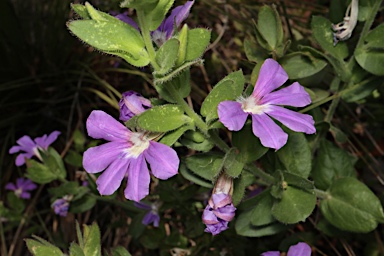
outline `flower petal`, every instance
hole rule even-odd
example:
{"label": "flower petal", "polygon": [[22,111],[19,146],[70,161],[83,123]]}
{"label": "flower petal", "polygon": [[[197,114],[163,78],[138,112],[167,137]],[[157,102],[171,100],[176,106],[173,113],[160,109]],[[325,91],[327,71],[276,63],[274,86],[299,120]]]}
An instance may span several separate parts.
{"label": "flower petal", "polygon": [[210,224],[215,224],[219,223],[219,221],[217,217],[214,213],[212,208],[208,205],[207,205],[203,212],[202,219],[203,223],[207,225]]}
{"label": "flower petal", "polygon": [[25,181],[23,185],[23,189],[26,190],[35,190],[37,187],[37,185],[30,180],[29,179],[25,179]]}
{"label": "flower petal", "polygon": [[20,145],[22,150],[27,151],[32,151],[32,148],[36,147],[36,146],[35,142],[28,136],[26,135],[17,140],[17,144],[19,144]]}
{"label": "flower petal", "polygon": [[129,167],[131,159],[127,158],[118,158],[110,164],[108,168],[99,176],[96,182],[98,191],[102,195],[110,195],[114,193],[119,187]]}
{"label": "flower petal", "polygon": [[7,183],[5,187],[5,189],[14,191],[15,190],[17,189],[15,185],[16,184],[11,183]]}
{"label": "flower petal", "polygon": [[13,154],[18,152],[23,149],[19,146],[17,145],[14,146],[12,146],[9,150],[9,154]]}
{"label": "flower petal", "polygon": [[156,177],[160,179],[167,179],[177,174],[179,165],[179,159],[175,150],[174,150],[168,146],[158,142],[150,141],[150,145],[147,150],[144,151],[144,156],[146,160],[149,164],[151,169],[152,174]]}
{"label": "flower petal", "polygon": [[143,155],[140,155],[137,159],[132,158],[130,165],[128,169],[128,180],[126,189],[124,191],[125,197],[130,200],[138,202],[142,199],[149,194],[150,175]]}
{"label": "flower petal", "polygon": [[85,170],[89,173],[97,173],[102,171],[108,167],[112,162],[119,158],[123,158],[123,150],[129,147],[127,143],[114,142],[110,142],[99,146],[89,148],[84,152],[83,157],[83,166]]}
{"label": "flower petal", "polygon": [[205,230],[203,231],[208,232],[213,234],[211,235],[216,235],[227,229],[228,229],[228,222],[226,221],[219,221],[218,223],[214,224],[209,224],[205,225],[207,226]]}
{"label": "flower petal", "polygon": [[303,86],[302,86],[297,82],[296,82],[291,85],[287,87],[277,91],[271,93],[266,95],[261,101],[260,104],[265,104],[284,105],[298,107],[303,107],[311,103],[311,99],[309,95],[305,90]]}
{"label": "flower petal", "polygon": [[26,158],[30,159],[33,155],[28,154],[24,153],[20,153],[22,154],[19,154],[16,158],[15,162],[16,166],[21,166],[25,164],[25,158]]}
{"label": "flower petal", "polygon": [[158,227],[160,219],[160,215],[159,217],[158,215],[153,213],[154,212],[149,211],[144,217],[142,220],[142,224],[147,225],[148,225],[153,222],[155,227]]}
{"label": "flower petal", "polygon": [[255,136],[259,138],[263,146],[276,149],[277,150],[286,144],[288,136],[272,119],[265,114],[258,115],[254,114],[252,116],[252,129]]}
{"label": "flower petal", "polygon": [[298,132],[303,132],[308,134],[312,134],[316,132],[316,130],[314,126],[314,121],[312,116],[305,114],[298,113],[294,111],[286,109],[282,107],[276,106],[270,106],[270,107],[267,112],[268,115],[271,116],[292,130]]}
{"label": "flower petal", "polygon": [[284,69],[280,65],[279,63],[272,59],[266,59],[260,69],[258,78],[252,95],[258,99],[262,99],[261,98],[282,85],[288,80],[288,76]]}
{"label": "flower petal", "polygon": [[47,136],[48,135],[41,136],[43,137],[35,138],[35,140],[36,144],[42,148],[46,150],[48,149],[49,145],[51,145],[57,138],[61,133],[62,132],[57,131],[53,131],[52,133]]}
{"label": "flower petal", "polygon": [[307,244],[303,242],[301,242],[297,244],[290,247],[288,251],[287,256],[310,256],[311,254],[311,247]]}
{"label": "flower petal", "polygon": [[245,113],[241,107],[241,103],[232,101],[224,101],[218,104],[218,114],[220,122],[224,124],[229,130],[234,131],[239,131],[244,125],[248,115],[249,114]]}
{"label": "flower petal", "polygon": [[120,140],[126,141],[129,136],[131,132],[123,125],[105,112],[97,110],[93,110],[87,120],[86,124],[88,133],[89,136],[96,139],[104,139],[110,141],[122,141]]}
{"label": "flower petal", "polygon": [[134,202],[134,206],[141,209],[148,210],[148,211],[152,209],[151,206],[141,202]]}
{"label": "flower petal", "polygon": [[174,23],[176,23],[176,27],[179,27],[181,23],[182,22],[187,18],[190,12],[190,10],[194,2],[195,1],[187,1],[184,5],[178,6],[173,9],[169,17],[164,20],[163,21],[157,30],[158,30],[162,31],[166,33],[166,38],[167,40],[172,36],[174,28]]}
{"label": "flower petal", "polygon": [[22,192],[20,195],[20,198],[25,199],[30,199],[31,195],[29,192],[23,191]]}

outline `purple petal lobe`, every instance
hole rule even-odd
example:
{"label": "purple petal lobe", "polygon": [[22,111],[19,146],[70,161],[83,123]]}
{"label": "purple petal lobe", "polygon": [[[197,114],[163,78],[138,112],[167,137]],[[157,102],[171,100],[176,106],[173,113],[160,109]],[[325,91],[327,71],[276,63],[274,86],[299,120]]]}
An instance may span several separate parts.
{"label": "purple petal lobe", "polygon": [[178,173],[179,161],[177,154],[173,149],[168,146],[154,141],[150,141],[150,145],[146,151],[144,152],[144,156],[146,160],[150,165],[152,174],[156,177],[160,179],[167,179],[173,176]]}
{"label": "purple petal lobe", "polygon": [[96,139],[104,139],[110,141],[126,141],[128,138],[131,132],[123,125],[105,112],[97,110],[93,110],[87,120],[86,124],[88,133],[89,136]]}
{"label": "purple petal lobe", "polygon": [[296,82],[291,85],[287,87],[264,96],[260,103],[261,104],[288,105],[286,106],[302,107],[306,106],[311,103],[311,99],[309,95],[299,83]]}
{"label": "purple petal lobe", "polygon": [[147,99],[143,97],[138,93],[133,91],[127,91],[122,94],[122,99],[119,101],[120,115],[119,119],[124,122],[127,121],[134,116],[139,114],[152,107],[151,102]]}
{"label": "purple petal lobe", "polygon": [[16,145],[12,147],[11,147],[9,151],[9,154],[13,154],[19,152],[21,149],[21,147],[17,145]]}
{"label": "purple petal lobe", "polygon": [[225,221],[230,221],[234,218],[236,209],[233,205],[234,204],[230,204],[223,207],[217,208],[219,209],[214,210],[216,216],[221,219]]}
{"label": "purple petal lobe", "polygon": [[143,155],[140,155],[137,159],[132,159],[128,171],[128,181],[126,189],[124,191],[125,197],[130,200],[138,202],[142,199],[149,194],[150,175],[145,161]]}
{"label": "purple petal lobe", "polygon": [[141,202],[134,202],[134,206],[138,208],[146,210],[150,210],[152,209],[151,206]]}
{"label": "purple petal lobe", "polygon": [[221,221],[215,224],[209,224],[205,226],[207,226],[205,230],[203,231],[210,233],[212,233],[212,235],[216,235],[227,229],[228,229],[228,222],[224,221]]}
{"label": "purple petal lobe", "polygon": [[30,180],[29,179],[25,179],[25,181],[23,185],[23,188],[26,190],[35,190],[37,187],[37,185]]}
{"label": "purple petal lobe", "polygon": [[151,211],[149,211],[144,217],[142,221],[143,224],[145,225],[149,225],[150,223],[154,223],[154,226],[157,227],[159,226],[160,216],[156,214]]}
{"label": "purple petal lobe", "polygon": [[83,166],[85,170],[89,173],[95,173],[100,172],[107,168],[114,160],[124,155],[123,150],[128,148],[128,143],[120,142],[110,142],[102,145],[90,148],[85,151],[83,155]]}
{"label": "purple petal lobe", "polygon": [[210,206],[215,209],[221,207],[226,206],[224,205],[230,204],[232,203],[232,199],[230,195],[223,193],[217,193],[213,194],[212,195],[212,203],[214,204]]}
{"label": "purple petal lobe", "polygon": [[287,256],[310,256],[311,254],[311,247],[307,244],[303,242],[301,242],[297,244],[290,247],[288,252]]}
{"label": "purple petal lobe", "polygon": [[23,191],[22,192],[20,195],[20,198],[24,199],[28,199],[32,196],[31,195],[29,192]]}
{"label": "purple petal lobe", "polygon": [[119,158],[113,161],[110,165],[98,178],[96,182],[98,191],[99,191],[101,195],[110,195],[114,193],[119,187],[129,167],[131,159]]}
{"label": "purple petal lobe", "polygon": [[229,130],[234,131],[239,131],[244,125],[248,115],[249,114],[245,113],[241,107],[241,103],[232,101],[222,101],[218,106],[218,114],[220,122],[224,124]]}
{"label": "purple petal lobe", "polygon": [[278,106],[270,106],[270,107],[267,113],[269,115],[276,119],[289,128],[294,131],[299,132],[303,132],[308,134],[312,134],[316,132],[316,130],[314,126],[314,121],[312,116],[305,114],[298,113]]}
{"label": "purple petal lobe", "polygon": [[15,162],[16,166],[23,166],[21,165],[25,164],[25,158],[31,159],[30,158],[33,156],[29,156],[29,158],[27,154],[22,154],[24,153],[20,154],[19,154],[16,158]]}
{"label": "purple petal lobe", "polygon": [[35,142],[28,136],[26,135],[22,137],[18,140],[17,139],[17,144],[19,144],[20,145],[22,150],[27,151],[29,151],[25,149],[30,149],[36,146]]}
{"label": "purple petal lobe", "polygon": [[119,14],[114,17],[126,23],[134,28],[139,31],[139,28],[137,24],[133,19],[128,16],[126,12]]}
{"label": "purple petal lobe", "polygon": [[286,144],[288,136],[276,123],[274,123],[272,119],[265,114],[258,115],[254,114],[252,116],[252,129],[255,136],[259,138],[263,146],[276,149],[277,150]]}
{"label": "purple petal lobe", "polygon": [[267,59],[263,64],[260,69],[259,74],[254,90],[252,94],[255,98],[260,99],[272,91],[284,84],[288,79],[288,75],[284,70],[279,64],[279,63],[272,59]]}
{"label": "purple petal lobe", "polygon": [[17,189],[15,185],[16,184],[11,183],[7,183],[5,187],[5,189],[14,191],[15,190]]}
{"label": "purple petal lobe", "polygon": [[169,17],[164,20],[157,30],[158,30],[162,31],[166,33],[166,38],[167,40],[172,36],[174,28],[174,23],[176,23],[176,27],[179,27],[182,22],[187,18],[190,12],[190,10],[194,2],[195,1],[187,1],[184,5],[178,6],[172,10],[172,11]]}
{"label": "purple petal lobe", "polygon": [[54,142],[61,133],[62,132],[57,131],[53,131],[49,136],[45,135],[42,137],[36,138],[35,140],[36,144],[45,150],[47,150],[49,146],[50,145]]}
{"label": "purple petal lobe", "polygon": [[281,255],[279,251],[267,251],[269,252],[265,252],[260,255],[262,256],[280,256]]}
{"label": "purple petal lobe", "polygon": [[214,213],[212,208],[208,205],[207,205],[203,212],[202,219],[204,224],[217,224],[219,221],[217,217]]}

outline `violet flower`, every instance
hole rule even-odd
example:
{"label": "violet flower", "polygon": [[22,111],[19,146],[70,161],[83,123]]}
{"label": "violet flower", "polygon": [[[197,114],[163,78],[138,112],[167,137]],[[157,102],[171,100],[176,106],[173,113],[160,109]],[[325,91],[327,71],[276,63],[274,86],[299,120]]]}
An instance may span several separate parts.
{"label": "violet flower", "polygon": [[179,160],[175,151],[171,148],[165,145],[151,140],[147,132],[132,132],[109,115],[102,111],[94,110],[88,118],[86,124],[89,137],[97,139],[106,139],[108,143],[95,147],[90,148],[84,152],[83,161],[84,169],[89,173],[97,173],[105,170],[98,178],[96,182],[97,188],[101,195],[111,195],[119,188],[124,177],[128,176],[127,186],[124,192],[127,199],[139,201],[149,193],[150,174],[148,168],[147,163],[150,165],[151,173],[156,177],[160,179],[167,179],[178,173]]}
{"label": "violet flower", "polygon": [[[288,251],[287,256],[310,256],[311,254],[311,247],[307,244],[303,242],[299,242],[298,244],[294,245],[291,246]],[[278,251],[269,251],[261,254],[261,256],[280,256],[280,252]]]}
{"label": "violet flower", "polygon": [[134,116],[139,114],[152,107],[151,102],[147,99],[142,96],[138,93],[134,91],[127,91],[122,94],[122,98],[119,102],[120,111],[120,115],[119,119],[124,122],[127,121]]}
{"label": "violet flower", "polygon": [[205,232],[208,232],[216,235],[228,228],[228,223],[234,218],[236,209],[233,204],[231,196],[223,193],[213,194],[206,207],[203,213],[202,217],[203,221],[206,226]]}
{"label": "violet flower", "polygon": [[[165,18],[157,29],[151,33],[152,41],[156,43],[159,47],[165,42],[173,36],[174,31],[175,27],[179,27],[182,22],[188,17],[191,8],[195,1],[188,1],[183,5],[181,5],[174,8],[169,16],[170,17]],[[132,19],[123,13],[115,16],[117,18],[126,23],[139,30],[137,23]]]}
{"label": "violet flower", "polygon": [[36,189],[37,187],[37,185],[30,180],[25,178],[19,178],[16,180],[16,184],[12,183],[10,183],[6,184],[5,189],[14,191],[15,195],[20,198],[24,199],[28,199],[32,196],[31,195],[28,191],[32,191]]}
{"label": "violet flower", "polygon": [[135,202],[134,205],[138,208],[148,211],[142,220],[142,224],[147,225],[151,224],[152,222],[154,227],[158,227],[159,226],[160,218],[158,211],[159,205],[156,203],[154,203],[150,205],[145,204],[141,202]]}
{"label": "violet flower", "polygon": [[239,131],[244,125],[248,116],[251,115],[252,119],[252,127],[254,135],[259,138],[263,146],[278,150],[287,143],[288,136],[271,118],[271,117],[277,120],[292,130],[298,132],[303,132],[308,134],[312,134],[316,132],[312,116],[295,112],[284,108],[278,105],[284,105],[296,107],[302,107],[311,103],[310,96],[298,82],[277,91],[273,91],[288,81],[288,75],[280,65],[274,59],[266,59],[261,68],[259,74],[253,93],[248,98],[240,98],[236,101],[223,101],[218,106],[218,113],[219,119],[230,131]]}
{"label": "violet flower", "polygon": [[51,144],[55,141],[60,134],[60,132],[59,131],[55,131],[51,133],[51,134],[47,136],[46,134],[41,137],[36,138],[33,140],[28,136],[26,135],[17,140],[17,145],[16,145],[11,148],[10,147],[9,153],[12,154],[22,151],[24,151],[17,156],[15,162],[16,166],[20,166],[24,164],[25,162],[25,158],[31,159],[34,155],[35,156],[42,160],[39,150],[41,150],[46,151]]}
{"label": "violet flower", "polygon": [[51,206],[56,214],[61,216],[64,217],[67,215],[69,208],[69,203],[71,199],[71,196],[64,196],[63,198],[57,199],[53,202]]}

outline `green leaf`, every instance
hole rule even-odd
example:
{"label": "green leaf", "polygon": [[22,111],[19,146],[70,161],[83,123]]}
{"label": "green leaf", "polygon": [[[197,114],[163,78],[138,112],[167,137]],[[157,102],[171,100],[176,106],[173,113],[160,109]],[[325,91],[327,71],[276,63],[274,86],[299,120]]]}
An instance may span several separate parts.
{"label": "green leaf", "polygon": [[209,188],[213,188],[212,182],[206,181],[208,180],[203,179],[199,176],[196,175],[187,169],[185,165],[180,165],[179,170],[180,174],[186,179],[193,182],[198,185],[204,187]]}
{"label": "green leaf", "polygon": [[91,19],[90,15],[89,15],[87,10],[85,6],[81,4],[75,4],[71,3],[70,5],[72,10],[82,18],[85,19]]}
{"label": "green leaf", "polygon": [[209,44],[211,35],[211,31],[206,29],[200,28],[196,28],[188,31],[188,37],[187,35],[188,40],[187,43],[185,60],[187,61],[191,61],[201,57]]}
{"label": "green leaf", "polygon": [[307,53],[303,52],[295,52],[284,56],[280,61],[280,63],[284,69],[287,73],[290,79],[299,79],[311,76],[319,72],[326,67],[327,63],[326,61],[313,57],[308,51]]}
{"label": "green leaf", "polygon": [[156,53],[156,57],[155,58],[156,62],[160,65],[160,69],[155,71],[153,75],[163,75],[167,73],[173,68],[178,57],[179,43],[178,39],[172,38],[171,38],[164,43]]}
{"label": "green leaf", "polygon": [[235,228],[238,235],[240,235],[250,237],[260,237],[277,234],[288,228],[286,225],[279,223],[272,223],[268,225],[260,227],[253,226],[250,222],[250,215],[248,211],[247,213],[245,213],[239,214],[236,220],[235,224]]}
{"label": "green leaf", "polygon": [[311,192],[315,187],[314,186],[314,182],[300,176],[287,172],[282,172],[283,178],[286,183],[291,186],[294,186],[303,190],[306,190]]}
{"label": "green leaf", "polygon": [[244,41],[244,50],[248,60],[258,63],[263,61],[268,58],[268,54],[264,49],[259,46],[257,42],[252,39],[246,38]]}
{"label": "green leaf", "polygon": [[[111,16],[107,20],[103,21],[89,20],[75,20],[67,23],[69,30],[80,39],[86,43],[105,53],[116,55],[121,57],[131,64],[138,67],[146,66],[149,62],[149,56],[145,49],[143,40],[140,34],[136,29],[125,23]],[[101,17],[104,17],[108,14],[105,14]]]}
{"label": "green leaf", "polygon": [[82,213],[87,211],[94,207],[97,201],[95,197],[90,195],[86,195],[77,200],[72,201],[70,205],[70,212],[75,213]]}
{"label": "green leaf", "polygon": [[[369,78],[359,83],[346,88],[346,93],[342,93],[342,99],[346,101],[347,102],[355,102],[360,101],[369,96],[372,95],[373,91],[378,88],[383,84],[382,79],[381,77],[369,77]],[[374,78],[376,79],[371,79]]]}
{"label": "green leaf", "polygon": [[67,155],[65,157],[64,161],[67,163],[76,167],[82,167],[82,155],[79,153],[73,150],[69,150]]}
{"label": "green leaf", "polygon": [[131,255],[125,248],[121,246],[117,246],[116,248],[112,249],[112,256],[131,256]]}
{"label": "green leaf", "polygon": [[314,181],[317,188],[325,190],[336,180],[342,177],[354,177],[356,176],[354,168],[357,158],[350,154],[346,151],[337,147],[332,143],[326,140],[322,140],[320,144],[311,175]]}
{"label": "green leaf", "polygon": [[266,5],[264,5],[260,10],[258,14],[257,27],[258,31],[266,42],[270,45],[268,50],[275,50],[279,45],[283,43],[283,31],[281,21],[278,13],[275,8],[272,8]]}
{"label": "green leaf", "polygon": [[7,193],[7,201],[9,205],[10,209],[11,208],[18,213],[22,213],[24,211],[25,207],[24,200],[16,196],[16,194],[12,191]]}
{"label": "green leaf", "polygon": [[309,145],[306,138],[305,138],[304,134],[300,133],[292,132],[287,133],[289,136],[287,144],[282,148],[276,152],[278,157],[285,167],[288,172],[298,175],[306,179],[309,175],[311,170],[311,160],[312,162],[311,151]]}
{"label": "green leaf", "polygon": [[98,225],[94,222],[91,226],[83,225],[83,232],[84,246],[83,250],[85,255],[88,256],[101,256],[100,235],[100,231]]}
{"label": "green leaf", "polygon": [[28,249],[34,256],[61,256],[64,254],[63,253],[60,249],[41,238],[34,236],[33,235],[34,239],[25,239]]}
{"label": "green leaf", "polygon": [[[176,103],[176,102],[173,98],[173,97],[168,91],[167,87],[169,86],[173,86],[182,98],[184,98],[188,96],[190,92],[191,88],[190,83],[190,73],[189,69],[186,69],[181,72],[178,73],[173,77],[169,80],[168,80],[163,83],[156,83],[155,79],[155,87],[156,90],[163,99],[167,101],[172,103]],[[154,77],[157,79],[159,78]]]}
{"label": "green leaf", "polygon": [[217,83],[211,92],[207,96],[202,104],[201,109],[201,114],[206,117],[206,120],[209,121],[213,119],[218,118],[217,109],[218,104],[223,101],[228,100],[234,100],[241,95],[242,91],[243,91],[245,79],[241,70],[239,70],[230,74]]}
{"label": "green leaf", "polygon": [[211,149],[216,145],[208,140],[205,140],[200,143],[198,143],[194,141],[184,137],[183,136],[180,140],[180,143],[185,146],[191,149],[198,151],[207,152],[211,150]]}
{"label": "green leaf", "polygon": [[223,161],[223,157],[221,154],[215,153],[203,153],[201,154],[197,154],[190,156],[186,159],[186,166],[193,172],[203,178],[210,181],[214,180],[218,174],[222,171]]}
{"label": "green leaf", "polygon": [[276,200],[273,205],[272,210],[272,215],[279,221],[283,223],[289,224],[293,224],[298,222],[303,221],[311,214],[315,207],[316,203],[316,195],[297,188],[291,186],[287,186],[282,195],[281,200]]}
{"label": "green leaf", "polygon": [[319,16],[313,16],[311,24],[312,32],[313,30],[313,35],[316,40],[325,51],[337,59],[342,60],[348,57],[348,50],[347,46],[345,42],[339,42],[335,47],[333,44],[333,38],[332,23],[327,19],[323,17]]}
{"label": "green leaf", "polygon": [[189,31],[187,24],[184,24],[177,37],[179,41],[180,45],[178,54],[178,58],[176,62],[176,66],[180,66],[185,60],[187,51],[188,35],[188,31]]}
{"label": "green leaf", "polygon": [[81,247],[79,245],[74,242],[72,242],[70,246],[69,252],[70,250],[70,256],[86,256],[83,251]]}
{"label": "green leaf", "polygon": [[384,221],[384,215],[382,206],[379,199],[376,196],[366,185],[354,178],[346,177],[334,181],[328,191],[328,197],[322,200],[320,206],[321,211],[325,217],[331,224],[340,229],[352,232],[365,233],[372,231],[377,228],[378,222],[383,223]]}
{"label": "green leaf", "polygon": [[56,179],[58,177],[53,173],[52,173],[50,169],[45,165],[38,162],[34,160],[30,160],[26,161],[28,162],[27,166],[30,166],[27,168],[27,172],[25,176],[34,182],[38,183],[39,184],[45,184],[50,182]]}
{"label": "green leaf", "polygon": [[159,142],[166,145],[171,146],[176,143],[179,138],[188,130],[194,130],[195,128],[195,126],[191,124],[192,125],[187,125],[189,124],[182,126],[179,128],[173,131],[168,132],[168,133],[161,138]]}
{"label": "green leaf", "polygon": [[145,9],[146,15],[146,22],[148,22],[148,24],[150,31],[153,31],[157,29],[160,25],[164,19],[167,13],[172,6],[174,2],[174,0],[159,0],[155,8],[150,11],[146,10]]}
{"label": "green leaf", "polygon": [[65,179],[66,175],[66,170],[63,161],[61,157],[56,150],[51,147],[49,147],[47,151],[41,151],[41,156],[43,160],[43,162],[48,168],[56,177],[58,179]]}
{"label": "green leaf", "polygon": [[247,122],[241,130],[237,132],[232,132],[232,143],[240,152],[240,157],[244,163],[249,163],[255,161],[264,155],[269,149],[263,146],[262,147],[260,140],[253,134],[252,129],[251,123]]}
{"label": "green leaf", "polygon": [[180,107],[176,105],[168,104],[169,105],[155,106],[147,110],[141,114],[137,117],[137,122],[138,126],[144,130],[155,132],[167,132],[178,128],[184,125],[192,123],[192,119],[184,115],[184,113]]}
{"label": "green leaf", "polygon": [[243,198],[244,196],[245,190],[249,185],[253,184],[255,180],[255,176],[252,174],[248,172],[242,172],[240,177],[239,178],[234,180],[234,188],[232,198],[233,203],[235,206],[239,204]]}
{"label": "green leaf", "polygon": [[150,11],[154,8],[155,8],[159,1],[160,0],[148,0],[144,1],[140,0],[124,0],[120,5],[121,8],[132,8],[149,12]]}
{"label": "green leaf", "polygon": [[[241,160],[239,157],[237,150],[235,148],[231,148],[226,154],[223,160],[223,166],[226,174],[234,178],[237,178],[241,173],[243,169],[245,163],[241,161]],[[240,161],[238,160],[239,159],[240,159]]]}

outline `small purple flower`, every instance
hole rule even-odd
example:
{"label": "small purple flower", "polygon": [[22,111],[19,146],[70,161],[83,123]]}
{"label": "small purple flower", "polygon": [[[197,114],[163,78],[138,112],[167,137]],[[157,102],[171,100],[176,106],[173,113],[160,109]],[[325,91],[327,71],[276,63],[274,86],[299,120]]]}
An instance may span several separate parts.
{"label": "small purple flower", "polygon": [[[184,20],[188,17],[191,8],[195,1],[187,1],[184,5],[178,6],[173,9],[169,17],[165,18],[157,29],[151,33],[152,39],[159,47],[166,41],[172,37],[174,32],[175,27],[179,27]],[[132,19],[124,13],[114,16],[124,22],[139,30],[137,23]]]}
{"label": "small purple flower", "polygon": [[63,198],[57,199],[53,202],[51,206],[56,214],[61,216],[64,217],[67,215],[69,208],[69,203],[71,199],[71,197],[69,196],[64,196]]}
{"label": "small purple flower", "polygon": [[99,146],[90,148],[84,152],[83,161],[84,169],[89,173],[97,173],[105,170],[98,178],[96,182],[97,188],[101,195],[111,195],[119,188],[124,177],[128,176],[127,186],[124,192],[127,199],[139,201],[149,193],[150,175],[147,164],[148,163],[154,176],[160,179],[167,179],[178,173],[179,159],[175,151],[171,148],[165,145],[151,140],[147,132],[132,132],[105,112],[94,110],[88,118],[86,124],[89,137],[97,139],[104,139],[110,142]]}
{"label": "small purple flower", "polygon": [[213,194],[210,200],[203,213],[202,217],[203,221],[206,226],[205,232],[208,232],[216,235],[228,228],[228,223],[234,218],[236,209],[233,204],[231,196],[227,194],[223,193],[219,193],[217,194]]}
{"label": "small purple flower", "polygon": [[30,180],[28,179],[23,178],[19,178],[16,180],[16,184],[12,183],[10,183],[6,184],[5,189],[14,191],[17,197],[24,199],[28,199],[32,196],[31,195],[28,191],[32,191],[36,189],[37,187],[37,185]]}
{"label": "small purple flower", "polygon": [[42,160],[39,150],[43,150],[45,151],[48,149],[49,145],[53,143],[57,138],[60,134],[59,130],[53,132],[47,136],[46,134],[41,137],[35,138],[35,140],[33,140],[28,136],[26,135],[17,140],[17,145],[10,148],[9,153],[11,154],[16,153],[21,151],[25,151],[24,152],[19,154],[17,157],[15,162],[16,166],[20,166],[24,164],[25,162],[25,158],[31,159],[34,155],[35,156]]}
{"label": "small purple flower", "polygon": [[119,102],[120,111],[120,115],[119,119],[124,122],[127,121],[134,116],[139,114],[152,107],[151,102],[147,99],[142,96],[138,93],[134,91],[127,91],[122,94],[122,98]]}
{"label": "small purple flower", "polygon": [[278,150],[287,143],[288,136],[271,118],[271,117],[277,120],[292,130],[298,132],[303,132],[308,134],[312,134],[316,132],[312,116],[295,112],[284,108],[278,105],[284,105],[296,107],[302,107],[312,103],[309,95],[300,84],[296,82],[289,86],[277,91],[273,91],[288,81],[288,75],[280,65],[274,59],[266,59],[262,66],[252,95],[246,98],[241,98],[236,101],[223,101],[218,106],[218,113],[219,119],[230,131],[239,131],[244,125],[248,116],[251,115],[252,119],[252,127],[254,135],[259,138],[263,146]]}
{"label": "small purple flower", "polygon": [[155,203],[149,205],[139,202],[135,202],[134,205],[138,208],[143,209],[148,211],[146,215],[143,217],[142,224],[147,225],[153,223],[154,228],[159,226],[160,218],[158,211],[159,204]]}
{"label": "small purple flower", "polygon": [[[299,243],[290,247],[288,251],[287,256],[310,256],[311,254],[311,247],[307,244],[303,242],[299,242]],[[269,251],[261,254],[261,256],[280,256],[280,252],[278,251]]]}

